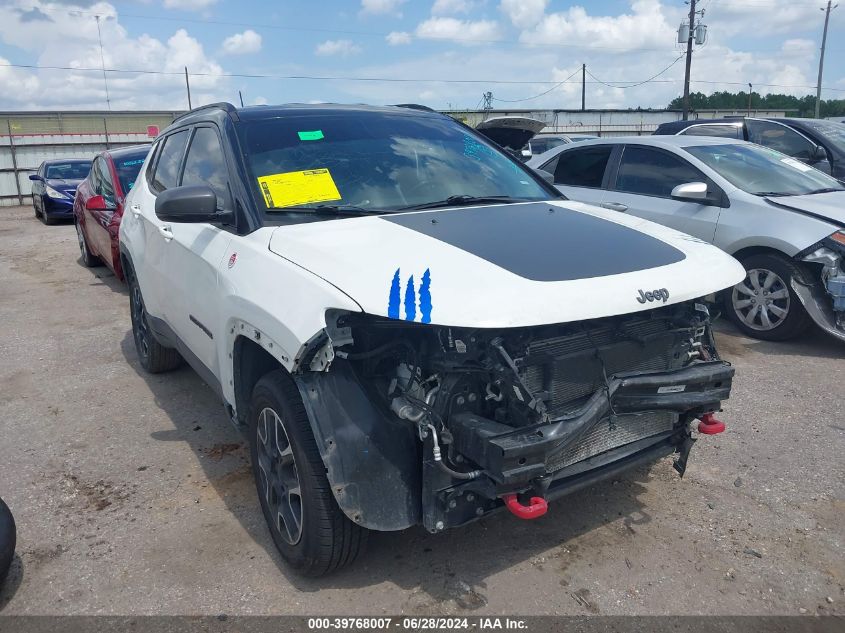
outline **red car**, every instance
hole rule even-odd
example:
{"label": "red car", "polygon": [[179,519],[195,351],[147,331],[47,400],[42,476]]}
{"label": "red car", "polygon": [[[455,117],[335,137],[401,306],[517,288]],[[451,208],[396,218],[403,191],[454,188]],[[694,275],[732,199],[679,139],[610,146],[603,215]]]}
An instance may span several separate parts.
{"label": "red car", "polygon": [[83,264],[89,268],[105,263],[120,280],[124,280],[118,249],[118,236],[125,198],[131,189],[150,149],[148,144],[104,151],[95,157],[88,176],[78,187],[73,206],[74,218]]}

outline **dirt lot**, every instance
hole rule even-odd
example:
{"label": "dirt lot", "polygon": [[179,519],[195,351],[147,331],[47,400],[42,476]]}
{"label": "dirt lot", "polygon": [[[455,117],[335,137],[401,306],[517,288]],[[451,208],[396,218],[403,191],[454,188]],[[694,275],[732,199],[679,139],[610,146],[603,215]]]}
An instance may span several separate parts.
{"label": "dirt lot", "polygon": [[380,614],[384,613],[483,614],[784,614],[845,612],[845,346],[814,332],[798,342],[774,345],[743,338],[723,324],[718,334],[723,354],[738,367],[733,396],[722,416],[729,432],[696,443],[685,479],[678,479],[668,460],[553,503],[547,517],[529,523],[501,513],[463,529],[433,536],[420,529],[376,535],[366,558],[353,568],[321,581],[302,580],[288,572],[273,548],[256,500],[243,440],[212,393],[188,367],[155,378],[142,373],[132,345],[126,289],[104,268],[82,268],[72,225],[48,227],[33,219],[30,208],[0,209],[0,493],[18,518],[18,555],[0,602],[5,614]]}

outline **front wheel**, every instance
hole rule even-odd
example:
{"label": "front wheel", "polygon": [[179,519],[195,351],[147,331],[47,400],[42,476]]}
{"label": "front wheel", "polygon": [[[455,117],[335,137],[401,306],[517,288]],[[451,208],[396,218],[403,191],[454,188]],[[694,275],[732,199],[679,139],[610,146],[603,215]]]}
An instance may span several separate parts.
{"label": "front wheel", "polygon": [[2,499],[0,499],[0,586],[4,581],[12,562],[16,544],[16,528],[14,520],[8,507]]}
{"label": "front wheel", "polygon": [[160,344],[151,331],[140,288],[135,276],[131,273],[129,280],[130,307],[133,336],[140,363],[144,369],[150,373],[160,373],[174,369],[180,364],[181,358],[175,349],[166,347]]}
{"label": "front wheel", "polygon": [[274,542],[285,561],[303,575],[322,576],[353,562],[365,549],[368,531],[346,517],[336,503],[303,405],[297,389],[291,378],[281,370],[276,370],[261,378],[254,388],[250,416],[250,444],[252,465],[261,507]]}
{"label": "front wheel", "polygon": [[794,263],[780,255],[766,253],[750,256],[742,261],[747,273],[746,278],[726,293],[727,312],[729,316],[745,335],[764,340],[777,341],[790,339],[800,335],[811,322],[800,300],[791,287],[792,278],[800,276],[800,272]]}

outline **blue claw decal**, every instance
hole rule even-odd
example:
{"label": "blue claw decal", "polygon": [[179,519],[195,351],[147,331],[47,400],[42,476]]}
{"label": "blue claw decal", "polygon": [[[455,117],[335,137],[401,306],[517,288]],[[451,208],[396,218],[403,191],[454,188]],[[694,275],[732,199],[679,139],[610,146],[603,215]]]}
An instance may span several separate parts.
{"label": "blue claw decal", "polygon": [[421,314],[421,323],[430,323],[431,319],[432,304],[431,300],[430,285],[431,280],[430,269],[426,269],[422,277],[422,280],[419,291],[419,306]]}
{"label": "blue claw decal", "polygon": [[400,319],[400,283],[400,269],[397,268],[393,277],[390,289],[387,314],[389,318]]}
{"label": "blue claw decal", "polygon": [[[404,294],[404,301],[402,301],[401,280],[401,269],[397,268],[393,276],[390,286],[387,313],[387,317],[395,319],[401,319],[401,307],[404,302],[404,320],[415,321],[417,314],[417,293],[413,274],[408,279]],[[431,282],[431,276],[430,269],[426,269],[422,276],[418,294],[419,300],[420,323],[431,323],[432,304],[430,288]]]}
{"label": "blue claw decal", "polygon": [[414,321],[416,317],[416,298],[413,274],[409,278],[406,288],[404,301],[405,313],[405,321]]}

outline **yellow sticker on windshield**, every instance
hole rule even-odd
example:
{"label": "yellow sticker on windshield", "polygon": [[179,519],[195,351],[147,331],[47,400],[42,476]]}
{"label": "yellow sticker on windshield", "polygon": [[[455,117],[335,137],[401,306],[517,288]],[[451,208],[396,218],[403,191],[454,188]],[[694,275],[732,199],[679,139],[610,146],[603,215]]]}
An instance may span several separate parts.
{"label": "yellow sticker on windshield", "polygon": [[329,201],[340,200],[341,196],[328,169],[323,168],[310,170],[282,173],[263,176],[257,179],[268,208],[280,208]]}

